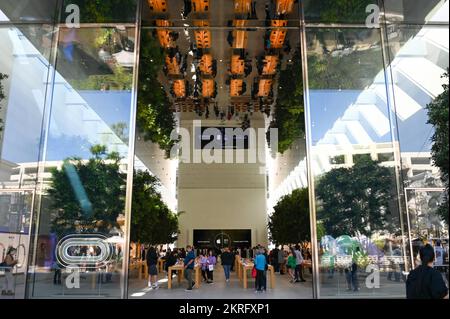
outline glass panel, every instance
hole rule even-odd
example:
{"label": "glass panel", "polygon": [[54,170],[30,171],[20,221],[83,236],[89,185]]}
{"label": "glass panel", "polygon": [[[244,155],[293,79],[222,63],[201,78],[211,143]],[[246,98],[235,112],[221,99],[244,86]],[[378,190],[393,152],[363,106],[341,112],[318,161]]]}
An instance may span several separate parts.
{"label": "glass panel", "polygon": [[[444,248],[448,250],[448,206],[438,207],[443,199],[445,185],[441,179],[441,172],[432,159],[433,137],[437,129],[430,123],[430,114],[436,114],[435,118],[440,120],[447,117],[447,113],[431,113],[427,106],[433,101],[439,101],[439,97],[444,91],[443,84],[448,84],[448,78],[442,77],[449,67],[449,26],[418,26],[404,25],[388,29],[388,47],[391,59],[390,68],[393,79],[392,87],[394,94],[395,107],[402,162],[402,168],[405,191],[405,202],[410,215],[411,231],[411,245],[414,259],[417,255],[419,244],[428,241],[436,245],[436,240],[440,240]],[[439,151],[447,146],[449,142],[441,142],[433,151]],[[448,167],[448,159],[436,163]],[[448,11],[446,11],[446,20],[448,23]]]}
{"label": "glass panel", "polygon": [[[272,251],[271,268],[277,273],[287,257],[290,243],[303,243],[307,268],[303,272],[306,281],[301,292],[291,282],[285,266],[283,276],[275,276],[275,288],[271,285],[268,271],[267,286],[276,298],[311,298],[312,275],[308,243],[310,234],[307,192],[303,105],[303,86],[299,42],[298,2],[292,0],[268,1],[226,0],[176,1],[147,1],[144,10],[140,62],[140,76],[132,215],[129,298],[232,298],[237,293],[244,298],[254,298],[254,283],[248,274],[245,281],[232,274],[229,284],[219,262],[207,276],[204,258],[210,252],[219,258],[226,246],[238,255],[232,265],[236,272],[249,269],[258,244]],[[291,195],[291,212],[295,222],[287,232],[291,237],[269,236],[268,216],[284,195]],[[205,280],[195,276],[195,293],[187,297],[184,290],[190,283],[182,277],[182,265],[186,245],[194,245],[198,259],[193,273],[200,276],[202,259]],[[278,131],[279,140],[272,142],[269,128]],[[227,135],[230,129],[243,131],[234,137]],[[275,260],[275,244],[284,248]],[[254,133],[253,140],[243,132],[247,128]],[[151,251],[149,245],[157,249],[160,259]],[[160,287],[155,294],[149,285]],[[182,147],[178,154],[173,146]],[[212,279],[217,285],[207,285]],[[182,142],[176,144],[179,134]],[[172,278],[166,271],[178,276]]]}
{"label": "glass panel", "polygon": [[29,0],[2,0],[0,4],[0,22],[6,21],[17,22],[33,22],[38,23],[37,21],[53,22],[55,19],[58,10],[57,6],[58,0],[41,0],[37,1]]}
{"label": "glass panel", "polygon": [[365,23],[368,16],[374,12],[371,5],[378,5],[378,0],[342,0],[338,1],[334,0],[304,0],[304,7],[305,21],[313,23],[347,23],[352,24],[356,23],[361,24]]}
{"label": "glass panel", "polygon": [[90,0],[63,0],[63,12],[61,16],[61,22],[73,22],[73,14],[79,14],[79,21],[82,23],[111,23],[115,22],[120,23],[134,23],[136,14],[137,0],[104,0],[100,1]]}
{"label": "glass panel", "polygon": [[[19,261],[18,265],[11,270],[0,274],[2,278],[2,286],[4,280],[13,286],[2,287],[2,290],[12,290],[15,295],[6,295],[2,294],[1,298],[23,298],[25,290],[24,277],[26,270],[28,256],[30,219],[32,212],[33,196],[36,183],[39,154],[39,146],[44,108],[49,65],[48,61],[53,27],[46,25],[27,25],[20,28],[13,26],[0,27],[0,172],[0,259],[2,263],[10,246],[16,250],[13,258]],[[8,277],[13,274],[12,278]]]}
{"label": "glass panel", "polygon": [[[312,145],[310,157],[315,183],[318,240],[320,241],[319,265],[320,297],[404,297],[403,271],[405,250],[397,203],[393,155],[395,146],[392,142],[389,111],[386,99],[386,87],[381,44],[380,31],[375,29],[307,29],[310,112]],[[329,161],[337,158],[341,161]]]}
{"label": "glass panel", "polygon": [[401,1],[395,0],[384,0],[385,12],[385,17],[387,21],[392,23],[419,24],[421,25],[427,23],[427,24],[438,23],[448,23],[448,19],[449,5],[448,1],[436,0],[405,0]]}
{"label": "glass panel", "polygon": [[38,235],[35,240],[34,273],[30,279],[31,297],[91,296],[122,297],[123,256],[126,230],[124,226],[125,214],[125,195],[129,141],[130,113],[132,105],[132,89],[135,60],[134,46],[135,28],[119,26],[115,27],[82,27],[78,29],[60,28],[59,33],[57,60],[50,117],[44,157],[45,175],[40,210]]}

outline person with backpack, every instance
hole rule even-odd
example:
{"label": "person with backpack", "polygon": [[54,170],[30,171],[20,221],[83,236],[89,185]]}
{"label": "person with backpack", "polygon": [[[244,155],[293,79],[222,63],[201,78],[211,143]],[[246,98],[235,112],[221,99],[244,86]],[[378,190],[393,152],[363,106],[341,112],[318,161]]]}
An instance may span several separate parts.
{"label": "person with backpack", "polygon": [[407,299],[448,299],[448,289],[440,272],[433,268],[433,264],[435,259],[435,253],[433,247],[428,244],[421,248],[419,252],[421,263],[422,264],[410,272],[407,278],[406,285],[406,291]]}
{"label": "person with backpack", "polygon": [[3,268],[5,272],[5,278],[4,287],[2,291],[1,295],[13,296],[15,294],[14,291],[14,285],[13,268],[17,265],[18,261],[16,257],[17,250],[11,246],[10,246],[7,251],[5,257],[3,261],[0,265],[0,268]]}

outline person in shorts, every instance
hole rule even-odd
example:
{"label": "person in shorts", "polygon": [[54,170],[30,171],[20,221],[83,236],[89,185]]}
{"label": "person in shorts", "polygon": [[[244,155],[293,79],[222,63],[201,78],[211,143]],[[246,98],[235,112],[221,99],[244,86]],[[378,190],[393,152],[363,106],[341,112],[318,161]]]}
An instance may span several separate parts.
{"label": "person in shorts", "polygon": [[147,263],[149,276],[148,279],[148,287],[151,289],[155,289],[155,290],[159,288],[157,280],[158,270],[157,272],[158,255],[155,248],[151,246],[148,251],[147,254]]}

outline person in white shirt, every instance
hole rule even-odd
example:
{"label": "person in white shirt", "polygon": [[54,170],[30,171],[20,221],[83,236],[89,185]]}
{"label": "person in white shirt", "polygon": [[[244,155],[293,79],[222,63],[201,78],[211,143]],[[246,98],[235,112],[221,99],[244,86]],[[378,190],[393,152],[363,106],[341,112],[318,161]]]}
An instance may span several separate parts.
{"label": "person in white shirt", "polygon": [[301,251],[301,250],[299,245],[296,245],[294,251],[296,259],[295,278],[295,282],[303,282],[307,281],[303,278],[303,267],[302,265],[304,261]]}
{"label": "person in white shirt", "polygon": [[445,252],[442,246],[441,247],[441,243],[439,240],[436,242],[436,246],[434,248],[435,253],[435,257],[434,266],[437,267],[442,267],[444,264],[444,254]]}

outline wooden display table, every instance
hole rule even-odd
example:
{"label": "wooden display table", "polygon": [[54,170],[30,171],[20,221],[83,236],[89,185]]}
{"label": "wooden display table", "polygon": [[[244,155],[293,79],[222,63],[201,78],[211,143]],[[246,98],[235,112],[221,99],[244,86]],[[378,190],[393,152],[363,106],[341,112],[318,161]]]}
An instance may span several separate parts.
{"label": "wooden display table", "polygon": [[293,10],[294,0],[277,0],[276,7],[277,13],[280,14],[288,14],[292,12]]}
{"label": "wooden display table", "polygon": [[164,270],[164,266],[165,260],[160,258],[159,260],[158,258],[158,272],[162,273]]}
{"label": "wooden display table", "polygon": [[234,0],[234,9],[235,13],[250,13],[252,9],[251,6],[251,0]]}
{"label": "wooden display table", "polygon": [[[177,272],[177,279],[179,285],[181,282],[181,278],[184,277],[184,273],[185,269],[184,268],[184,264],[179,264],[168,267],[168,289],[172,289],[172,272],[175,271]],[[194,278],[195,284],[194,288],[200,288],[201,282],[201,268],[199,264],[194,265]]]}
{"label": "wooden display table", "polygon": [[[243,283],[244,290],[248,288],[248,270],[252,271],[254,264],[253,262],[243,262],[241,261],[243,260],[239,261],[239,265],[238,270],[239,268],[238,274],[239,278]],[[270,286],[273,290],[275,287],[275,275],[274,268],[272,265],[268,265],[268,267]]]}

